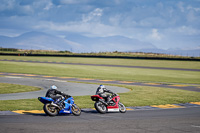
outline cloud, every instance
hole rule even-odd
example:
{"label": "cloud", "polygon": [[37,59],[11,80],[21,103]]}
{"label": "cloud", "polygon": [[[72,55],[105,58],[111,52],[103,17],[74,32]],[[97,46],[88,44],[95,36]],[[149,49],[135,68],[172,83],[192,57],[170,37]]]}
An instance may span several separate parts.
{"label": "cloud", "polygon": [[0,11],[10,10],[14,8],[15,4],[14,2],[7,0],[2,0],[0,6]]}
{"label": "cloud", "polygon": [[181,12],[184,12],[185,10],[183,3],[184,4],[183,2],[178,2],[178,4],[177,5]]}
{"label": "cloud", "polygon": [[196,29],[189,26],[179,26],[181,27],[172,28],[174,29],[171,28],[167,29],[167,33],[170,33],[177,36],[182,36],[180,35],[187,36],[195,36],[200,35],[200,29]]}
{"label": "cloud", "polygon": [[151,37],[156,40],[161,40],[161,35],[159,34],[157,29],[152,29],[152,32]]}
{"label": "cloud", "polygon": [[55,5],[64,5],[77,4],[82,4],[90,2],[90,0],[52,0]]}
{"label": "cloud", "polygon": [[95,10],[91,12],[87,15],[83,15],[83,17],[82,18],[84,23],[87,22],[94,20],[96,20],[100,17],[102,16],[103,12],[103,10],[99,8],[96,8]]}
{"label": "cloud", "polygon": [[70,22],[63,24],[59,23],[49,22],[43,21],[45,22],[42,22],[38,25],[33,28],[38,29],[50,30],[60,32],[73,32],[86,34],[90,36],[106,36],[113,35],[113,33],[115,33],[117,34],[118,32],[116,28],[112,26],[101,24],[103,23],[89,22],[84,22],[86,23],[78,22]]}
{"label": "cloud", "polygon": [[197,12],[199,12],[200,10],[200,8],[198,7],[193,7],[189,5],[187,8],[187,10],[193,10]]}
{"label": "cloud", "polygon": [[54,5],[50,2],[48,3],[47,4],[43,9],[46,10],[50,10],[53,6]]}

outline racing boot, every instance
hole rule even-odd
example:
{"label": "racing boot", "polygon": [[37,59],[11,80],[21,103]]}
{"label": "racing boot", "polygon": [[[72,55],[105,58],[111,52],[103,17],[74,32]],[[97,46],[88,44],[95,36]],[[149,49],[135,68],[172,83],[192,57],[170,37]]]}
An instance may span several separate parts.
{"label": "racing boot", "polygon": [[108,106],[111,102],[111,96],[108,96],[106,102]]}
{"label": "racing boot", "polygon": [[61,101],[57,103],[58,106],[62,108],[63,106],[63,101]]}
{"label": "racing boot", "polygon": [[56,105],[59,106],[60,100],[61,99],[56,99],[52,104],[52,105]]}
{"label": "racing boot", "polygon": [[102,99],[100,99],[98,100],[107,106],[108,105],[106,101]]}

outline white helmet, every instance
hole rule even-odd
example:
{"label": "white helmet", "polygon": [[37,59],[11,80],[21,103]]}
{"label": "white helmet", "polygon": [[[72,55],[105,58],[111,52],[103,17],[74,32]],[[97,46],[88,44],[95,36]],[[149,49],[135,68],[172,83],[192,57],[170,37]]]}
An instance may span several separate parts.
{"label": "white helmet", "polygon": [[52,84],[51,89],[57,89],[57,88],[54,84],[53,86]]}
{"label": "white helmet", "polygon": [[100,85],[98,88],[98,91],[103,93],[106,88],[104,85]]}

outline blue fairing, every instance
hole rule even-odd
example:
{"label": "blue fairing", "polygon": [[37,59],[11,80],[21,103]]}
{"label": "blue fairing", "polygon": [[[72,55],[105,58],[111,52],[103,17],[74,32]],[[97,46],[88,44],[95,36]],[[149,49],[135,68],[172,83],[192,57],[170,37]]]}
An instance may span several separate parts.
{"label": "blue fairing", "polygon": [[[60,110],[59,113],[68,113],[66,114],[71,113],[72,113],[71,108],[74,103],[74,101],[73,97],[70,97],[64,101],[65,106],[64,109]],[[38,97],[38,100],[44,104],[54,101],[52,98],[46,97]]]}
{"label": "blue fairing", "polygon": [[67,99],[63,102],[65,103],[65,108],[59,111],[61,112],[58,113],[72,113],[71,108],[72,104],[74,104],[74,100],[73,97],[71,97]]}
{"label": "blue fairing", "polygon": [[52,98],[46,97],[38,97],[38,100],[44,104],[54,101]]}

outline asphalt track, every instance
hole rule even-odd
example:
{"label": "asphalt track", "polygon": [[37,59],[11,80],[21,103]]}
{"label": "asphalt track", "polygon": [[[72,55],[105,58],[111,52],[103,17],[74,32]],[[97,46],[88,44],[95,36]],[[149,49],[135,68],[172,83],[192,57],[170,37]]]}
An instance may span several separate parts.
{"label": "asphalt track", "polygon": [[103,133],[163,133],[200,133],[200,107],[193,107],[195,108],[173,109],[151,110],[133,111],[129,111],[125,113],[115,113],[99,114],[95,112],[82,112],[81,116],[65,115],[53,117],[49,117],[43,114],[38,114],[16,115],[0,115],[0,132],[3,133]]}

